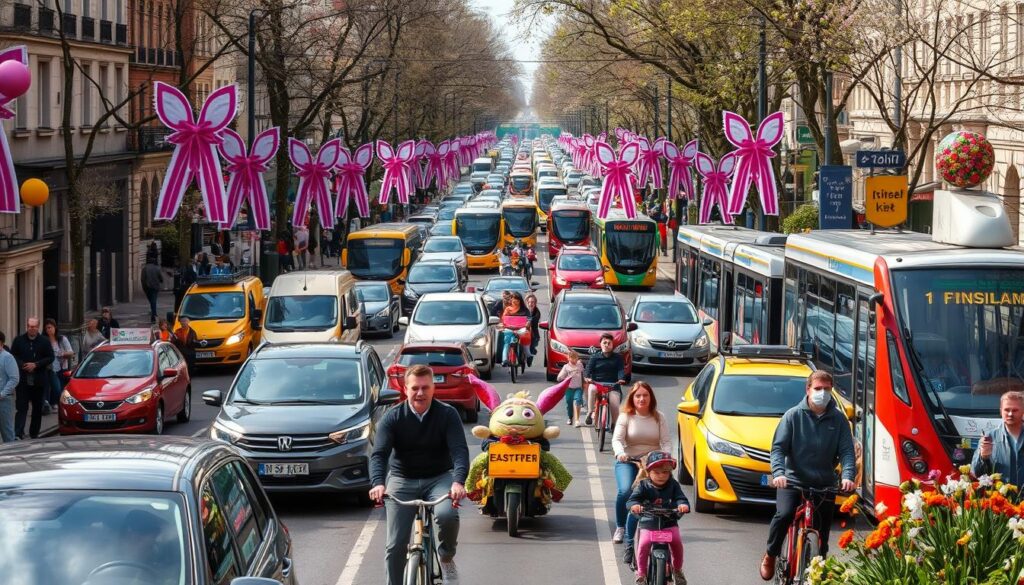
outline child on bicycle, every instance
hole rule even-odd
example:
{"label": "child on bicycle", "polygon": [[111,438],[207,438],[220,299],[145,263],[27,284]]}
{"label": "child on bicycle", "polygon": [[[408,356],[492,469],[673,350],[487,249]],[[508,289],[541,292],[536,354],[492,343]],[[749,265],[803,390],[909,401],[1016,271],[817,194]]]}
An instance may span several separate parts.
{"label": "child on bicycle", "polygon": [[570,350],[568,354],[568,361],[563,367],[557,377],[557,381],[562,381],[568,378],[572,379],[565,394],[566,407],[568,418],[567,425],[581,426],[580,415],[580,410],[583,400],[583,387],[582,376],[584,367],[579,355],[576,351]]}
{"label": "child on bicycle", "polygon": [[[681,514],[689,513],[689,503],[680,485],[671,475],[676,466],[676,460],[666,451],[653,451],[647,455],[646,468],[649,477],[638,482],[626,504],[633,514],[640,515],[645,505],[663,508],[674,508]],[[677,522],[672,526],[666,526],[672,521],[664,518],[658,519],[641,517],[637,538],[637,550],[636,581],[638,585],[646,583],[646,574],[651,542],[648,531],[652,529],[670,530],[673,534],[673,538],[669,545],[673,571],[673,580],[675,585],[686,585],[686,578],[682,571],[683,557],[683,546]]]}

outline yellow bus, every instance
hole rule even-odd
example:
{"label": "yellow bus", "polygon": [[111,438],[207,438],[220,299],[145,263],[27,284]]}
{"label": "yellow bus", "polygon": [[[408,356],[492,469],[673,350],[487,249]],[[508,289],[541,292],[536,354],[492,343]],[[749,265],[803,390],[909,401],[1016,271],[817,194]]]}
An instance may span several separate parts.
{"label": "yellow bus", "polygon": [[419,228],[415,224],[389,223],[370,225],[349,235],[346,247],[342,252],[342,264],[359,280],[387,281],[395,294],[402,294],[404,287],[399,281],[404,281],[408,269],[415,260],[423,243]]}
{"label": "yellow bus", "polygon": [[532,200],[511,198],[505,200],[501,206],[502,218],[504,226],[504,244],[512,244],[517,239],[531,246],[536,246],[538,225],[537,208]]}
{"label": "yellow bus", "polygon": [[591,232],[591,242],[597,251],[602,261],[605,282],[609,285],[654,287],[657,276],[657,263],[660,238],[656,222],[643,215],[637,215],[635,219],[628,219],[621,209],[612,209],[606,219],[593,218]]}
{"label": "yellow bus", "polygon": [[504,224],[501,209],[473,208],[461,208],[456,211],[452,225],[453,234],[460,238],[466,251],[468,269],[499,269],[498,250],[504,241]]}
{"label": "yellow bus", "polygon": [[544,229],[546,229],[547,216],[550,211],[552,199],[556,196],[569,194],[566,188],[560,181],[554,180],[549,180],[535,183],[534,188],[534,198],[538,213],[539,221]]}

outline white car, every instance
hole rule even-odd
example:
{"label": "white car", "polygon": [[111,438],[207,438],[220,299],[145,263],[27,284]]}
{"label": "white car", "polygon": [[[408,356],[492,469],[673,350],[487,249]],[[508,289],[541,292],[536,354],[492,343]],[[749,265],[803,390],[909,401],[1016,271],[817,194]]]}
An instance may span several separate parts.
{"label": "white car", "polygon": [[[419,256],[420,261],[436,260],[449,261],[455,261],[460,270],[465,272],[468,270],[465,249],[460,238],[456,236],[438,236],[436,235],[429,238],[424,245]],[[449,224],[448,232],[450,235],[451,229]]]}
{"label": "white car", "polygon": [[495,339],[495,325],[501,321],[496,317],[491,317],[481,297],[474,293],[428,293],[419,299],[411,316],[401,318],[399,322],[407,327],[404,340],[405,344],[417,342],[458,342],[465,343],[482,378],[490,379],[494,367],[493,354]]}

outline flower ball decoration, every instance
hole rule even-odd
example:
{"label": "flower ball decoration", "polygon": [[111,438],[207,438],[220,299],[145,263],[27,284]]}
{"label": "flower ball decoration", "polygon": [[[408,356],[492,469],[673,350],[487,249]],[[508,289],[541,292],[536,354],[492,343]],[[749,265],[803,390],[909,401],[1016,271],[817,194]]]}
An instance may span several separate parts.
{"label": "flower ball decoration", "polygon": [[985,181],[992,172],[994,164],[994,154],[992,145],[984,136],[972,132],[960,131],[949,134],[941,141],[937,149],[936,166],[945,181],[957,187],[964,188],[974,187]]}

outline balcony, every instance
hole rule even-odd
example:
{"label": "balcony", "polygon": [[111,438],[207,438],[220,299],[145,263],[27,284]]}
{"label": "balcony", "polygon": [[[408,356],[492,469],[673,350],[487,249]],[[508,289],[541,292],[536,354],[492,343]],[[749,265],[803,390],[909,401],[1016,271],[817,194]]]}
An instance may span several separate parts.
{"label": "balcony", "polygon": [[100,22],[100,42],[106,42],[108,43],[112,41],[112,21],[102,20]]}
{"label": "balcony", "polygon": [[173,150],[174,144],[167,141],[167,137],[173,132],[169,129],[161,126],[162,127],[145,127],[139,128],[136,132],[129,134],[129,148],[133,151],[143,153],[168,151]]}
{"label": "balcony", "polygon": [[115,42],[119,45],[127,45],[127,24],[116,24],[115,29]]}
{"label": "balcony", "polygon": [[63,16],[63,32],[65,36],[74,38],[77,37],[78,20],[76,15],[64,13]]}
{"label": "balcony", "polygon": [[38,7],[38,29],[41,34],[53,34],[55,30],[54,26],[55,24],[55,12],[51,9],[43,7]]}
{"label": "balcony", "polygon": [[14,10],[13,27],[16,30],[27,31],[31,29],[32,19],[32,7],[26,4],[15,3],[13,6]]}
{"label": "balcony", "polygon": [[83,16],[81,20],[81,36],[82,40],[95,41],[95,20],[92,18]]}

